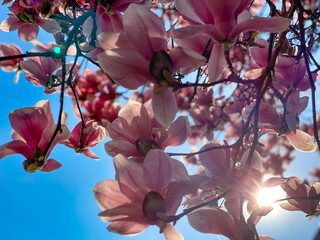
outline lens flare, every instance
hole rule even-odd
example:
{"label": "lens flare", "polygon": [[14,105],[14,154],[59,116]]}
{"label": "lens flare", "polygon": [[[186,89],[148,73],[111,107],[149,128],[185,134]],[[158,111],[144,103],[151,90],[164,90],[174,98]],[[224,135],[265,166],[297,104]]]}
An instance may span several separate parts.
{"label": "lens flare", "polygon": [[280,186],[276,186],[278,187],[267,188],[261,189],[258,194],[257,197],[258,202],[260,207],[265,206],[270,206],[274,207],[278,205],[279,204],[274,203],[275,200],[277,200],[285,198],[286,196],[285,192],[284,192]]}

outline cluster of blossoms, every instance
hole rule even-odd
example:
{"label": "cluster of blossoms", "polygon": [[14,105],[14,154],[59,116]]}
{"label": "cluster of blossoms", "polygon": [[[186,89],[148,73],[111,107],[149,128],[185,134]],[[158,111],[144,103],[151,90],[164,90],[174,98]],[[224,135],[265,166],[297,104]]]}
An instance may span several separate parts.
{"label": "cluster of blossoms", "polygon": [[[107,230],[124,235],[140,234],[150,225],[157,225],[167,240],[178,240],[184,238],[172,225],[186,214],[191,226],[199,232],[223,235],[232,240],[272,239],[258,234],[256,224],[272,210],[272,206],[259,206],[257,195],[261,188],[280,186],[288,196],[281,205],[282,209],[302,211],[309,216],[319,215],[320,183],[316,180],[312,187],[296,177],[285,177],[283,164],[292,161],[292,151],[312,152],[320,149],[318,130],[320,119],[316,114],[315,94],[319,65],[311,54],[319,39],[320,11],[317,1],[284,1],[280,11],[272,1],[266,1],[270,8],[270,17],[259,17],[259,12],[263,7],[263,1],[241,0],[158,0],[86,0],[74,1],[4,0],[4,4],[11,4],[9,17],[0,24],[2,31],[17,31],[21,41],[31,41],[38,50],[24,53],[14,44],[0,44],[0,65],[4,71],[23,72],[27,80],[34,85],[44,87],[44,94],[60,93],[60,108],[57,125],[54,121],[49,101],[40,101],[33,107],[27,107],[12,111],[8,117],[13,128],[12,141],[0,146],[0,159],[13,154],[21,154],[26,158],[23,163],[25,172],[52,171],[62,167],[61,163],[48,158],[56,144],[63,144],[90,158],[99,159],[90,149],[109,136],[105,146],[106,153],[113,158],[116,175],[115,180],[103,180],[93,187],[95,199],[102,210],[98,217],[109,223]],[[75,115],[82,120],[69,132],[65,115],[63,111],[64,93],[73,98]],[[187,141],[192,145],[197,145],[199,139],[202,145],[200,150],[191,153],[165,152],[168,146],[179,147]],[[39,27],[52,34],[57,42],[44,44],[36,41]],[[313,121],[299,128],[300,118],[311,101]],[[182,162],[172,156],[184,156],[188,164],[197,165],[197,174],[190,175]],[[93,64],[98,70],[85,69],[78,62],[81,58]],[[266,172],[276,175],[266,181],[262,181]],[[309,31],[304,30],[304,22],[309,22]],[[184,207],[183,213],[177,214],[182,203]],[[72,56],[73,62],[66,62]],[[320,178],[317,172],[312,175]],[[263,39],[261,33],[267,33]]]}

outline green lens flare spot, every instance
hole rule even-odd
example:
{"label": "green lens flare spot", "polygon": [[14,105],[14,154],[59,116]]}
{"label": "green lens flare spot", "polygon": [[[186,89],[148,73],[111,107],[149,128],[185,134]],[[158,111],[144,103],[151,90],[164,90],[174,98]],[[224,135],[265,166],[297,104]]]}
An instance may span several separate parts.
{"label": "green lens flare spot", "polygon": [[56,46],[53,48],[53,52],[58,55],[61,54],[62,51],[60,47]]}

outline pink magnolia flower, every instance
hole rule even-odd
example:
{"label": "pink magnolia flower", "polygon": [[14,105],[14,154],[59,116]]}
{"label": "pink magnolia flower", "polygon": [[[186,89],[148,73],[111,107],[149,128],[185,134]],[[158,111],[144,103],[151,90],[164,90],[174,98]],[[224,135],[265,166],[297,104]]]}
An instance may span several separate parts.
{"label": "pink magnolia flower", "polygon": [[102,220],[106,222],[112,222],[107,228],[109,231],[124,235],[135,235],[141,233],[150,225],[158,225],[165,236],[169,240],[178,240],[183,239],[182,235],[171,225],[164,222],[165,216],[174,215],[181,202],[183,196],[196,190],[189,181],[182,182],[176,181],[173,182],[173,168],[169,156],[160,150],[151,150],[147,154],[143,164],[136,163],[120,154],[114,157],[114,161],[116,172],[116,180],[104,180],[97,184],[93,189],[96,200],[103,211],[99,215]]}
{"label": "pink magnolia flower", "polygon": [[152,12],[145,5],[131,4],[125,12],[123,16],[123,22],[124,32],[108,33],[99,35],[98,38],[100,45],[105,51],[98,56],[100,65],[105,72],[121,86],[131,89],[135,89],[151,80],[156,84],[164,80],[163,71],[167,71],[170,75],[181,69],[184,74],[192,71],[203,63],[205,60],[202,56],[193,52],[179,48],[175,48],[167,55],[167,34],[163,22],[156,14]]}
{"label": "pink magnolia flower", "polygon": [[[192,49],[198,48],[199,43],[203,51],[210,38],[214,42],[208,62],[208,73],[211,82],[217,80],[220,76],[224,67],[226,66],[225,51],[229,49],[229,45],[233,44],[240,33],[251,31],[274,32],[284,31],[290,26],[290,19],[286,19],[281,17],[264,18],[258,17],[251,18],[251,14],[245,11],[244,11],[252,1],[250,0],[227,0],[223,1],[217,0],[186,0],[176,0],[175,5],[178,10],[182,15],[186,19],[194,25],[174,30],[174,37],[178,44],[183,46],[185,44]],[[198,42],[197,36],[201,36],[202,41]]]}
{"label": "pink magnolia flower", "polygon": [[157,122],[151,109],[150,102],[146,104],[142,104],[138,102],[128,101],[121,109],[119,112],[119,118],[107,126],[107,131],[112,141],[106,143],[105,147],[108,154],[112,156],[115,156],[120,153],[127,157],[133,157],[134,160],[138,162],[142,162],[145,156],[150,149],[160,149],[164,150],[167,146],[178,146],[184,143],[189,135],[191,130],[187,118],[181,116],[175,121],[171,125],[168,129],[165,129]]}
{"label": "pink magnolia flower", "polygon": [[21,13],[23,17],[24,15],[23,20],[22,20],[17,16],[13,14],[9,14],[9,18],[4,20],[0,25],[0,29],[6,32],[8,32],[13,31],[18,29],[18,34],[20,39],[24,41],[28,41],[36,40],[39,30],[39,26],[41,26],[46,32],[51,33],[56,33],[62,30],[59,24],[59,23],[54,20],[50,19],[45,19],[38,16],[33,13],[34,12],[29,13],[25,11]]}
{"label": "pink magnolia flower", "polygon": [[[274,68],[274,80],[272,84],[276,88],[280,90],[290,90],[292,87],[298,90],[303,91],[310,89],[309,77],[306,75],[307,71],[304,59],[302,59],[298,62],[291,57],[283,56],[279,56],[277,59],[276,64]],[[261,46],[259,47],[250,47],[250,54],[255,61],[258,66],[246,72],[243,76],[249,79],[254,79],[260,76],[263,68],[267,67],[268,62],[268,43],[263,39],[257,39],[254,41]],[[317,73],[312,73],[312,77],[315,82]]]}
{"label": "pink magnolia flower", "polygon": [[[15,59],[0,61],[0,65],[2,70],[7,72],[16,71],[16,76],[15,74],[14,82],[17,83],[19,79],[19,73],[18,71],[20,67],[19,66],[20,62],[24,59],[22,58],[18,58],[16,59]],[[19,55],[23,53],[22,52],[20,48],[14,44],[0,44],[0,53],[2,56],[2,57]]]}
{"label": "pink magnolia flower", "polygon": [[71,132],[70,138],[62,142],[64,144],[68,147],[73,148],[74,148],[77,153],[82,153],[86,156],[95,159],[99,159],[99,157],[92,153],[92,151],[87,148],[91,148],[95,146],[105,138],[106,134],[105,128],[101,126],[96,122],[92,121],[90,121],[86,122],[82,137],[81,139],[82,123],[83,122],[79,122],[74,128]]}
{"label": "pink magnolia flower", "polygon": [[104,71],[115,81],[120,85],[129,89],[135,89],[151,81],[155,84],[152,104],[156,118],[163,127],[168,127],[169,123],[175,118],[177,107],[175,99],[171,91],[167,88],[174,80],[172,75],[179,70],[184,74],[191,72],[205,61],[204,57],[190,50],[185,50],[180,47],[175,48],[167,54],[167,33],[163,21],[145,5],[131,4],[124,13],[123,18],[123,32],[107,33],[103,33],[98,36],[98,40],[101,47],[104,51],[98,55],[99,64]]}
{"label": "pink magnolia flower", "polygon": [[37,170],[48,172],[58,169],[62,166],[60,163],[53,159],[47,159],[56,144],[68,138],[70,134],[69,131],[64,123],[51,145],[46,155],[43,155],[56,128],[51,111],[50,103],[48,100],[39,102],[33,107],[27,107],[12,111],[9,115],[9,119],[13,129],[12,137],[13,141],[5,144],[0,147],[0,159],[13,154],[22,154],[26,159],[23,163],[24,169],[28,172],[33,172]]}
{"label": "pink magnolia flower", "polygon": [[319,214],[320,212],[319,202],[320,198],[320,183],[318,182],[311,187],[303,182],[297,177],[290,177],[287,182],[280,185],[287,194],[287,202],[279,204],[284,209],[290,211],[301,211],[305,212],[309,216]]}
{"label": "pink magnolia flower", "polygon": [[[288,114],[286,114],[285,124],[283,121],[283,116],[278,114],[278,113],[269,103],[261,102],[260,104],[259,111],[258,128],[265,128],[265,133],[277,133],[285,136],[292,146],[297,150],[304,152],[312,152],[316,150],[316,146],[312,137],[308,134],[296,128],[296,117],[304,110],[307,105],[306,102],[307,98],[299,98],[299,95],[295,95],[298,93],[293,93],[291,101],[289,96],[289,100],[287,106]],[[247,119],[252,111],[254,111],[255,104],[251,104],[244,108],[242,113],[245,119]],[[253,123],[253,116],[251,119],[251,123]]]}
{"label": "pink magnolia flower", "polygon": [[42,86],[46,87],[44,92],[48,94],[57,91],[54,89],[56,82],[56,80],[54,74],[53,74],[58,68],[57,64],[53,58],[49,57],[34,57],[30,58],[26,61],[22,61],[20,62],[20,66],[22,70],[25,74],[26,79],[30,82],[37,86]]}

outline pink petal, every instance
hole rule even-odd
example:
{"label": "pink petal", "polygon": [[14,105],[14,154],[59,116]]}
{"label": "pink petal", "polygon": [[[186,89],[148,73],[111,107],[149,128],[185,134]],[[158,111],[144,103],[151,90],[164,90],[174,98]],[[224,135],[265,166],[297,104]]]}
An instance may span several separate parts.
{"label": "pink petal", "polygon": [[113,158],[116,172],[116,178],[119,182],[120,189],[122,193],[126,195],[129,199],[138,204],[141,204],[143,201],[146,193],[152,189],[153,185],[152,177],[144,166],[129,159],[120,154],[119,154]]}
{"label": "pink petal", "polygon": [[121,109],[118,114],[121,123],[124,131],[126,131],[126,134],[132,137],[136,140],[139,138],[148,139],[152,139],[151,124],[149,117],[148,112],[144,105],[138,102],[134,101],[128,101]]}
{"label": "pink petal", "polygon": [[212,49],[208,64],[208,68],[209,82],[213,82],[219,80],[219,79],[224,68],[227,64],[225,57],[223,45],[219,44],[215,44]]}
{"label": "pink petal", "polygon": [[148,171],[152,177],[153,190],[161,194],[171,181],[173,176],[173,172],[169,156],[161,150],[153,149],[148,152],[145,158],[143,165]]}
{"label": "pink petal", "polygon": [[163,143],[161,144],[161,148],[163,149],[168,146],[179,146],[183,144],[187,139],[191,132],[190,123],[189,125],[188,118],[184,116],[179,116],[171,125],[169,128],[167,133],[168,133],[167,137]]}
{"label": "pink petal", "polygon": [[165,198],[167,205],[167,214],[170,215],[174,215],[179,207],[180,207],[181,202],[183,197],[188,194],[192,194],[196,192],[200,184],[199,180],[195,179],[199,176],[193,177],[196,175],[192,176],[191,176],[189,180],[185,180],[181,181],[182,180],[170,182],[165,192],[164,198]]}
{"label": "pink petal", "polygon": [[101,159],[93,153],[90,149],[85,149],[83,152],[84,155],[91,158],[98,160]]}
{"label": "pink petal", "polygon": [[[199,154],[199,158],[202,165],[208,169],[213,176],[216,176],[225,177],[230,168],[230,160],[227,155],[225,150],[223,149],[213,149],[215,150],[206,151],[202,153]],[[219,146],[218,144],[210,143],[205,145],[199,150],[205,150],[210,148],[213,147]]]}
{"label": "pink petal", "polygon": [[288,202],[284,202],[286,203],[282,203],[281,202],[280,207],[288,211],[300,211],[301,209],[294,206]]}
{"label": "pink petal", "polygon": [[116,156],[117,154],[121,154],[127,157],[133,156],[137,156],[141,155],[137,149],[136,145],[131,143],[126,140],[114,140],[107,142],[105,145],[105,149],[108,155],[112,156]]}
{"label": "pink petal", "polygon": [[[199,18],[203,15],[197,15],[192,7],[190,7],[190,3],[191,4],[195,1],[185,0],[175,0],[175,7],[178,11],[183,17],[185,19],[190,22],[195,23],[203,23],[203,21]],[[203,1],[199,0],[198,2],[201,4],[206,1]],[[203,8],[204,12],[207,8]],[[193,4],[196,6],[197,6],[197,4]]]}
{"label": "pink petal", "polygon": [[170,89],[168,89],[161,93],[156,93],[154,88],[152,99],[152,107],[156,120],[165,128],[166,128],[171,124],[174,119],[176,115],[177,109],[177,105],[175,97]]}
{"label": "pink petal", "polygon": [[9,18],[4,20],[1,24],[0,27],[1,30],[6,32],[13,31],[21,27],[24,23],[17,17],[12,14],[9,14]]}
{"label": "pink petal", "polygon": [[198,25],[190,26],[174,30],[173,35],[174,38],[182,39],[186,37],[195,36],[197,36],[199,34],[205,34],[211,38],[214,42],[218,43],[222,43],[225,39],[226,38],[225,34],[218,29],[218,28],[213,25],[209,24],[205,25]]}
{"label": "pink petal", "polygon": [[49,100],[44,100],[37,102],[35,105],[35,107],[38,107],[43,109],[48,120],[48,125],[53,125],[54,123],[54,121],[51,109],[50,102]]}
{"label": "pink petal", "polygon": [[287,178],[279,177],[273,177],[271,178],[270,178],[267,180],[263,182],[262,187],[265,188],[274,187],[286,182],[288,180]]}
{"label": "pink petal", "polygon": [[62,164],[53,159],[48,159],[50,160],[47,160],[46,164],[43,165],[41,169],[41,171],[46,172],[50,172],[58,169],[62,167]]}
{"label": "pink petal", "polygon": [[247,221],[249,223],[253,223],[255,225],[259,222],[262,216],[265,216],[273,210],[274,209],[270,206],[265,206],[263,207],[262,207],[258,209],[257,209],[252,213]]}
{"label": "pink petal", "polygon": [[163,231],[163,233],[165,236],[166,240],[184,240],[184,239],[180,232],[169,223],[170,224],[167,224]]}
{"label": "pink petal", "polygon": [[173,70],[171,71],[175,72],[179,71],[184,75],[186,75],[198,68],[203,64],[206,62],[206,58],[199,54],[193,51],[179,47],[175,47],[170,53],[170,56],[172,60],[173,66]]}
{"label": "pink petal", "polygon": [[288,19],[281,17],[277,17],[267,18],[255,17],[254,19],[250,19],[237,24],[232,30],[229,35],[228,39],[232,41],[234,41],[240,33],[245,32],[251,31],[272,32],[272,33],[279,32],[287,30],[290,24],[291,20],[292,19]]}
{"label": "pink petal", "polygon": [[0,159],[1,159],[10,155],[16,154],[20,154],[24,156],[26,159],[33,158],[34,153],[35,149],[31,148],[28,144],[23,141],[19,140],[16,140],[9,142],[1,146],[0,147]]}
{"label": "pink petal", "polygon": [[116,221],[112,223],[107,227],[107,230],[111,232],[116,233],[127,236],[133,236],[141,233],[150,225],[146,224],[140,223],[133,221]]}
{"label": "pink petal", "polygon": [[268,44],[266,40],[259,38],[255,40],[255,43],[257,43],[260,45],[264,46],[264,48],[262,47],[251,47],[249,50],[250,54],[257,64],[261,67],[265,67],[267,66],[268,56],[269,49],[268,48]]}
{"label": "pink petal", "polygon": [[188,172],[187,171],[183,163],[176,159],[172,158],[170,158],[170,162],[173,169],[173,176],[172,176],[174,180],[180,180],[178,181],[188,180],[189,178]]}
{"label": "pink petal", "polygon": [[42,134],[48,123],[48,120],[43,109],[41,108],[25,107],[27,108],[23,108],[16,110],[12,111],[9,115],[9,119],[11,123],[12,128],[23,138],[32,149],[35,149],[39,142],[42,136]]}
{"label": "pink petal", "polygon": [[120,85],[126,88],[131,89],[135,89],[142,85],[143,85],[152,79],[152,77],[149,71],[149,62],[142,57],[141,55],[134,51],[122,48],[117,49],[108,50],[98,55],[98,59],[101,67],[110,77]]}
{"label": "pink petal", "polygon": [[129,44],[139,53],[147,60],[150,61],[154,51],[166,50],[167,41],[167,37],[163,21],[154,13],[150,11],[150,9],[143,5],[131,4],[127,9],[123,17],[124,30],[127,36]]}
{"label": "pink petal", "polygon": [[316,150],[317,149],[313,139],[310,135],[302,131],[297,129],[295,134],[292,132],[285,134],[285,136],[292,146],[297,150],[304,152],[312,152]]}
{"label": "pink petal", "polygon": [[129,220],[141,223],[147,223],[148,221],[144,215],[143,214],[142,207],[138,205],[130,203],[127,203],[116,207],[105,210],[99,214],[100,219],[105,222],[118,221],[123,221],[123,220],[127,221]]}
{"label": "pink petal", "polygon": [[19,37],[21,40],[29,42],[37,39],[37,34],[38,36],[39,29],[38,25],[27,24],[23,24],[18,30],[18,33]]}
{"label": "pink petal", "polygon": [[119,186],[118,181],[114,180],[103,180],[95,185],[93,189],[94,196],[97,202],[101,209],[106,210],[104,209],[109,209],[117,207],[126,203],[129,203],[130,201],[120,190]]}
{"label": "pink petal", "polygon": [[56,21],[52,19],[41,19],[41,23],[38,24],[47,32],[50,33],[57,33],[61,31],[61,29],[60,24]]}
{"label": "pink petal", "polygon": [[[41,140],[39,141],[38,146],[39,147],[41,151],[44,151],[46,148],[56,129],[56,125],[52,125],[46,127],[42,134]],[[49,155],[57,143],[58,143],[69,138],[70,134],[70,133],[66,126],[62,124],[61,128],[60,132],[59,130],[51,145],[47,153],[47,156],[50,156]]]}
{"label": "pink petal", "polygon": [[118,48],[129,48],[128,43],[128,41],[124,33],[122,32],[101,32],[97,37],[100,47],[104,50],[108,50]]}
{"label": "pink petal", "polygon": [[239,227],[234,223],[233,219],[230,214],[220,209],[213,207],[205,207],[194,211],[188,214],[188,220],[191,226],[196,230],[202,233],[207,233],[223,235],[227,237],[232,239],[236,236],[236,232]]}
{"label": "pink petal", "polygon": [[[247,167],[253,168],[259,171],[260,172],[262,172],[262,159],[260,155],[257,151],[254,150],[252,158],[249,166]],[[245,151],[240,161],[242,166],[247,166],[247,161],[250,153],[250,149],[249,149]]]}

